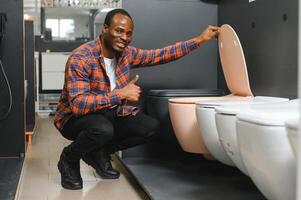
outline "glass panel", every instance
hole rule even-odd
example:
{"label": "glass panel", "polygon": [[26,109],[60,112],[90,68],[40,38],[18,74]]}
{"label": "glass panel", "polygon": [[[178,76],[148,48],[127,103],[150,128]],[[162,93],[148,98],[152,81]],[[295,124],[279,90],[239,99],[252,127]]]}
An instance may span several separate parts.
{"label": "glass panel", "polygon": [[54,37],[59,37],[59,24],[58,19],[46,19],[46,28],[51,29],[51,35]]}
{"label": "glass panel", "polygon": [[75,31],[74,20],[72,19],[60,19],[60,33],[59,35],[61,39],[72,40],[76,39],[75,38]]}

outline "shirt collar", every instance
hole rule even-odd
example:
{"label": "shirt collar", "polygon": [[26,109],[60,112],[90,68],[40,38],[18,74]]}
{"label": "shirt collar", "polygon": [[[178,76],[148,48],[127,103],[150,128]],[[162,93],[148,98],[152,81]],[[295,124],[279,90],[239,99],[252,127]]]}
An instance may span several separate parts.
{"label": "shirt collar", "polygon": [[[101,35],[98,35],[95,39],[95,41],[96,45],[95,50],[99,52],[99,57],[102,58],[104,57],[102,51]],[[126,49],[128,48],[126,47],[123,52],[116,55],[116,60],[118,61],[122,59],[124,57]]]}
{"label": "shirt collar", "polygon": [[103,57],[102,48],[101,39],[101,35],[98,35],[95,39],[95,45],[96,43],[95,49],[98,53],[99,51],[99,57]]}

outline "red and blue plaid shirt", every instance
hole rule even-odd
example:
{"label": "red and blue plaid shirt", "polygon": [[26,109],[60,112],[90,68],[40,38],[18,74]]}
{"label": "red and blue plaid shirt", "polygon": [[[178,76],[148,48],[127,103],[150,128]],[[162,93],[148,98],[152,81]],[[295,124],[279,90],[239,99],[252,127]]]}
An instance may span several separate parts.
{"label": "red and blue plaid shirt", "polygon": [[[76,117],[84,115],[104,109],[110,108],[114,106],[118,106],[117,111],[118,115],[124,116],[137,113],[138,109],[134,107],[123,105],[121,98],[117,95],[115,91],[111,91],[109,79],[106,73],[105,68],[102,51],[102,46],[100,37],[95,38],[97,39],[84,44],[73,51],[66,64],[65,75],[65,83],[58,103],[54,121],[55,126],[59,129],[62,129],[65,124],[72,116]],[[128,45],[121,54],[117,58],[117,65],[115,69],[116,77],[116,88],[123,88],[128,84],[130,68],[157,65],[167,63],[180,58],[199,46],[195,39],[192,39],[187,41],[178,43],[160,49],[148,50],[139,49]]]}

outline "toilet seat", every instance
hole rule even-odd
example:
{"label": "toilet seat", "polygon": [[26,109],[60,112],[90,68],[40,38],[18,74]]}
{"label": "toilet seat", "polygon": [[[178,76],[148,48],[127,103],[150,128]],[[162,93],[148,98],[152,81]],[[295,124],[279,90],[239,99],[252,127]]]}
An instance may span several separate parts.
{"label": "toilet seat", "polygon": [[244,163],[251,178],[259,189],[268,199],[279,200],[295,200],[296,196],[296,164],[287,136],[285,128],[285,120],[293,118],[299,117],[299,100],[292,100],[292,101],[267,105],[251,105],[249,111],[240,112],[237,116],[237,121],[236,123],[239,148]]}
{"label": "toilet seat", "polygon": [[182,97],[178,98],[172,98],[168,100],[170,102],[168,103],[183,104],[193,104],[193,105],[198,101],[203,100],[207,101],[214,100],[218,97],[193,97],[189,98],[185,97]]}
{"label": "toilet seat", "polygon": [[250,105],[250,109],[248,111],[241,113],[239,113],[237,117],[241,121],[245,121],[247,122],[265,126],[285,126],[285,121],[291,119],[293,119],[299,116],[299,112],[298,108],[299,104],[299,100],[295,99],[290,101],[278,103],[279,104],[261,105]]}
{"label": "toilet seat", "polygon": [[220,58],[226,82],[231,94],[227,96],[223,97],[219,97],[215,99],[210,101],[202,100],[197,102],[196,113],[200,132],[204,141],[205,145],[208,149],[211,154],[218,160],[225,164],[233,166],[234,164],[227,154],[219,139],[219,137],[216,128],[215,117],[215,113],[214,108],[223,104],[223,102],[229,102],[229,103],[237,101],[247,100],[253,97],[249,82],[247,68],[243,51],[240,41],[237,35],[231,26],[226,24],[222,26],[221,25],[221,29],[218,40],[219,46],[218,44],[219,50]]}
{"label": "toilet seat", "polygon": [[[179,99],[177,98],[169,99],[169,112],[174,131],[179,142],[183,150],[194,153],[204,153],[205,148],[203,140],[198,131],[195,113],[195,102],[202,101],[215,100],[221,98],[229,98],[233,99],[238,98],[248,98],[253,96],[250,88],[246,64],[242,48],[236,33],[230,25],[224,24],[221,28],[218,40],[219,46],[218,44],[223,71],[225,75],[226,82],[231,94],[227,96],[211,98],[204,97],[188,99],[183,98]],[[233,164],[223,151],[225,158],[230,165],[234,165]],[[196,147],[195,145],[197,144],[202,146]],[[216,143],[219,143],[218,139]]]}

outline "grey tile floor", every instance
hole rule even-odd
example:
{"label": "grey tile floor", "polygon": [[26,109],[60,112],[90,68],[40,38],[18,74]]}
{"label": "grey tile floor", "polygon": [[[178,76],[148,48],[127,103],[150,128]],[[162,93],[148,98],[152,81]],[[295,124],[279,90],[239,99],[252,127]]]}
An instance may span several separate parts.
{"label": "grey tile floor", "polygon": [[27,152],[24,163],[22,174],[19,185],[16,200],[83,200],[81,199],[90,200],[135,200],[148,199],[140,188],[135,183],[133,179],[121,164],[118,159],[114,158],[113,163],[114,167],[121,171],[121,177],[117,180],[104,180],[99,177],[92,168],[81,161],[81,173],[82,175],[84,188],[82,190],[72,191],[64,189],[60,186],[60,176],[56,165],[63,147],[67,145],[69,141],[64,139],[54,127],[52,123],[52,118],[47,117],[45,118],[38,118],[36,127],[33,138],[33,144],[27,148]]}

